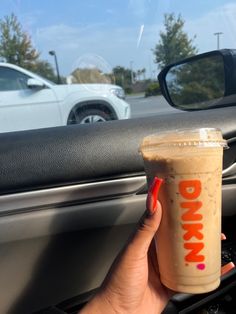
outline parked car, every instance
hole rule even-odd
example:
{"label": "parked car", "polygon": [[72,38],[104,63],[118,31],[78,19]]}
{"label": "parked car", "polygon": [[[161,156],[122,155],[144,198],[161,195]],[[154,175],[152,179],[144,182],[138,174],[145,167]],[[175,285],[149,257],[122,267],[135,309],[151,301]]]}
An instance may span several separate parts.
{"label": "parked car", "polygon": [[119,86],[107,84],[87,84],[57,85],[29,71],[15,65],[7,63],[0,63],[0,132],[16,131],[21,130],[68,125],[68,124],[102,122],[109,120],[115,120],[126,119],[130,117],[130,109],[129,104],[124,101],[125,94],[123,89]]}

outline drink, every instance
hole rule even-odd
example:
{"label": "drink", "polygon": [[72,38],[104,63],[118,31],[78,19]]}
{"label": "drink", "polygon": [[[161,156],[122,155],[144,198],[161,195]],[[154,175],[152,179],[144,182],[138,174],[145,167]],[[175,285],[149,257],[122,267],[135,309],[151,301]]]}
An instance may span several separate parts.
{"label": "drink", "polygon": [[164,183],[161,188],[159,198],[163,208],[163,214],[161,224],[155,239],[156,244],[159,269],[162,283],[169,288],[176,291],[188,293],[202,293],[214,290],[220,283],[221,259],[221,183],[223,147],[227,145],[218,129],[197,129],[152,135],[144,138],[141,149],[149,185],[155,176],[164,179]]}

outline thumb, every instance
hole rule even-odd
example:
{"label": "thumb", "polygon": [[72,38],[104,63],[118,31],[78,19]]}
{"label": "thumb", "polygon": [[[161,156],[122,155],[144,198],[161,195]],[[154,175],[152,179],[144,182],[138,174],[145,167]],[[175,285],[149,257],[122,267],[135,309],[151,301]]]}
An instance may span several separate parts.
{"label": "thumb", "polygon": [[158,193],[163,180],[155,177],[151,186],[150,187],[147,198],[147,211],[145,215],[142,219],[138,229],[131,242],[133,249],[137,252],[139,251],[142,255],[147,253],[152,240],[159,227],[161,221],[162,213],[162,208],[161,204],[157,201]]}

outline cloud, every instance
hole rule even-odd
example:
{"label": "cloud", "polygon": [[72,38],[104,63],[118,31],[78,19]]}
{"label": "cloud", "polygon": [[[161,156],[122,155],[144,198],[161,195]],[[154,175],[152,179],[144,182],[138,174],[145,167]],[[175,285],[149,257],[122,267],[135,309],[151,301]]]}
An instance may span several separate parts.
{"label": "cloud", "polygon": [[[109,28],[105,22],[86,26],[74,27],[64,24],[52,25],[48,27],[39,28],[33,37],[38,49],[42,52],[42,57],[46,58],[52,62],[52,58],[48,55],[48,50],[56,50],[62,73],[66,76],[73,71],[75,66],[82,56],[90,55],[99,56],[104,59],[111,68],[117,65],[129,66],[132,60],[134,69],[147,68],[149,74],[157,67],[153,62],[154,57],[151,51],[155,46],[159,39],[159,31],[164,28],[162,24],[147,24],[127,27]],[[236,47],[236,37],[234,34],[236,27],[236,3],[231,3],[219,7],[195,19],[188,19],[186,16],[185,30],[191,38],[196,34],[197,38],[194,42],[201,52],[212,50],[216,49],[216,37],[212,34],[218,31],[225,33],[221,37],[221,48],[231,48]],[[148,0],[130,0],[129,5],[133,7],[136,5],[136,13],[138,15],[145,11],[144,7]],[[137,43],[140,33],[140,26],[144,30],[137,48]]]}
{"label": "cloud", "polygon": [[89,27],[84,27],[77,28],[62,24],[39,29],[38,29],[34,39],[37,44],[38,49],[42,52],[42,57],[48,58],[47,52],[52,49],[56,51],[61,64],[63,74],[68,74],[72,72],[77,61],[83,56],[92,54],[101,56],[112,67],[119,65],[129,66],[131,60],[134,61],[134,65],[137,68],[142,67],[145,57],[146,49],[149,53],[153,38],[151,37],[156,37],[157,32],[153,33],[153,25],[146,29],[138,48],[137,44],[140,28],[138,27],[128,27],[112,29],[105,28],[101,25],[97,24]]}

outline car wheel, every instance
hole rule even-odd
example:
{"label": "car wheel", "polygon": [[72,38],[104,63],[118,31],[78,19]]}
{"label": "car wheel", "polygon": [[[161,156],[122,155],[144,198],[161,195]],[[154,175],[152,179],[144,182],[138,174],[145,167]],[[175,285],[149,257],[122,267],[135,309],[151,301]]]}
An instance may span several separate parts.
{"label": "car wheel", "polygon": [[100,122],[104,122],[112,119],[111,118],[108,113],[106,113],[98,109],[87,109],[89,110],[82,111],[75,115],[75,122],[77,123],[84,124]]}

